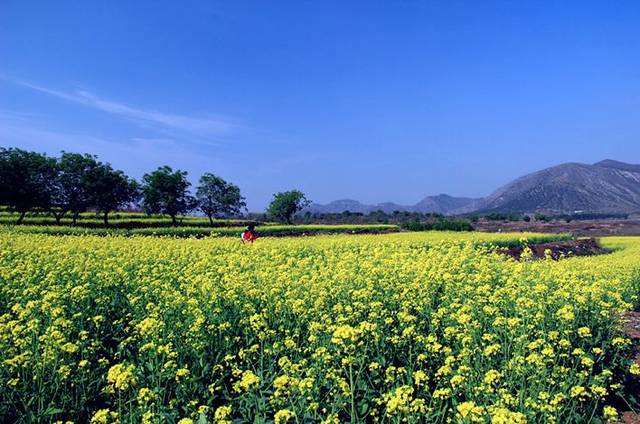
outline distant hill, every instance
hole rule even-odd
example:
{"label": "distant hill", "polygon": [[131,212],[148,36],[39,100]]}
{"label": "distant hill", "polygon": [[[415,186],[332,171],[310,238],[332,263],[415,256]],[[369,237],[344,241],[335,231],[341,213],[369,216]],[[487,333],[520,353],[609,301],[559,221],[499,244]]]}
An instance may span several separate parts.
{"label": "distant hill", "polygon": [[444,194],[429,196],[414,205],[401,205],[389,202],[372,205],[363,204],[355,200],[347,199],[335,201],[325,205],[312,204],[307,210],[313,213],[339,213],[344,211],[368,213],[379,209],[387,213],[403,211],[451,215],[473,213],[507,212],[532,213],[537,212],[554,214],[575,213],[631,213],[640,211],[640,165],[626,163],[608,159],[593,164],[567,163],[541,170],[521,177],[499,188],[487,197],[477,199],[451,196]]}
{"label": "distant hill", "polygon": [[413,210],[417,212],[428,213],[438,213],[446,215],[450,214],[459,209],[473,204],[480,199],[476,199],[463,197],[455,197],[444,194],[438,194],[440,195],[426,197],[415,205],[413,206]]}
{"label": "distant hill", "polygon": [[468,198],[454,197],[445,194],[441,194],[436,196],[429,196],[414,205],[402,205],[390,202],[381,203],[373,205],[364,204],[358,201],[350,199],[345,199],[334,201],[325,205],[314,203],[305,210],[315,213],[340,213],[346,211],[361,213],[369,213],[380,209],[386,213],[392,213],[395,211],[400,211],[447,214],[468,204],[477,200]]}
{"label": "distant hill", "polygon": [[468,212],[525,212],[570,213],[580,212],[599,213],[624,213],[640,211],[640,166],[611,160],[605,160],[594,164],[568,163],[544,169],[519,178],[498,189],[487,197],[475,203],[454,211],[455,213]]}
{"label": "distant hill", "polygon": [[395,210],[402,210],[400,211],[408,210],[409,207],[387,202],[382,204],[370,205],[364,204],[358,201],[350,199],[341,199],[325,204],[312,203],[305,211],[309,211],[312,213],[341,213],[347,211],[355,213],[369,213],[376,210],[382,210],[387,213],[391,213]]}

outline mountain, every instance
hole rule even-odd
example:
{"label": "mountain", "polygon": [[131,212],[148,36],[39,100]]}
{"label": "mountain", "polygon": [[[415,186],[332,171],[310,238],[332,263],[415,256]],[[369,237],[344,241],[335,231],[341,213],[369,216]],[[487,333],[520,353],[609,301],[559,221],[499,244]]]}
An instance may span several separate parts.
{"label": "mountain", "polygon": [[387,213],[391,213],[396,210],[404,211],[410,208],[409,206],[404,206],[389,202],[373,205],[368,205],[352,199],[343,199],[341,200],[337,200],[324,205],[316,203],[312,204],[304,210],[313,213],[340,213],[346,211],[357,213],[364,213],[366,214],[378,210],[382,210]]}
{"label": "mountain", "polygon": [[345,211],[367,213],[377,210],[382,210],[387,213],[402,211],[454,215],[472,213],[509,212],[529,213],[538,212],[554,214],[583,212],[588,213],[630,213],[640,211],[640,165],[633,164],[607,159],[593,164],[567,163],[548,168],[523,176],[499,188],[487,197],[477,199],[451,196],[444,194],[426,197],[415,205],[401,205],[389,202],[372,205],[363,204],[355,200],[347,199],[340,200],[324,205],[314,203],[305,210],[314,213],[339,213]]}
{"label": "mountain", "polygon": [[563,213],[585,212],[594,213],[624,213],[640,211],[640,166],[608,159],[591,165],[579,163],[566,163],[526,175],[507,184],[480,201],[455,210],[454,213],[477,212],[530,212]]}
{"label": "mountain", "polygon": [[594,166],[612,168],[634,172],[640,172],[640,165],[630,164],[622,162],[609,159],[605,159],[605,160],[595,163]]}
{"label": "mountain", "polygon": [[414,205],[401,205],[390,202],[381,203],[373,205],[368,205],[352,199],[344,199],[331,202],[325,205],[314,203],[304,210],[313,213],[340,213],[346,211],[361,213],[369,213],[380,209],[386,213],[393,213],[393,211],[449,214],[453,210],[460,208],[476,200],[468,198],[454,197],[445,194],[441,194],[436,196],[429,196]]}
{"label": "mountain", "polygon": [[413,211],[424,213],[431,213],[450,214],[454,211],[475,203],[478,199],[462,197],[455,197],[444,194],[440,194],[435,196],[428,196],[413,206]]}

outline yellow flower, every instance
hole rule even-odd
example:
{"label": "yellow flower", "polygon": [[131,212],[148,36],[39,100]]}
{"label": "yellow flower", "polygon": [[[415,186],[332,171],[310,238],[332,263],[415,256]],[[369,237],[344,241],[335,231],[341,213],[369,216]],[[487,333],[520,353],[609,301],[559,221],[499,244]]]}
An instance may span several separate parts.
{"label": "yellow flower", "polygon": [[573,321],[575,317],[574,310],[573,312],[573,307],[570,305],[565,305],[557,311],[556,316],[557,317],[562,320],[569,321]]}
{"label": "yellow flower", "polygon": [[157,398],[157,395],[150,389],[146,387],[144,387],[139,390],[137,398],[138,403],[142,405],[146,405],[146,404],[154,402]]}
{"label": "yellow flower", "polygon": [[590,358],[585,356],[586,357],[581,358],[581,364],[586,367],[588,368],[592,367],[594,363],[593,359]]}
{"label": "yellow flower", "polygon": [[157,421],[156,413],[155,415],[152,411],[145,411],[142,417],[142,424],[155,424]]}
{"label": "yellow flower", "polygon": [[457,405],[456,409],[459,419],[465,420],[469,420],[475,423],[484,422],[484,419],[482,417],[484,413],[484,408],[478,406],[472,401],[468,401]]}
{"label": "yellow flower", "polygon": [[58,369],[57,371],[60,376],[64,379],[66,379],[71,373],[72,368],[68,365],[61,365]]}
{"label": "yellow flower", "polygon": [[106,424],[110,423],[117,422],[118,416],[117,412],[113,412],[108,409],[100,409],[94,413],[91,419],[91,424]]}
{"label": "yellow flower", "polygon": [[153,334],[159,330],[160,324],[158,320],[152,317],[147,317],[140,322],[136,327],[141,336],[149,336]]}
{"label": "yellow flower", "polygon": [[231,406],[222,406],[218,408],[217,408],[214,414],[214,421],[215,423],[224,424],[231,423],[231,421],[227,419],[229,418],[232,412],[232,410]]}
{"label": "yellow flower", "polygon": [[459,415],[463,418],[467,417],[473,409],[475,407],[475,403],[471,401],[467,402],[465,402],[460,404],[456,407],[456,411],[457,409]]}
{"label": "yellow flower", "polygon": [[413,376],[414,382],[417,387],[421,387],[422,386],[428,382],[428,378],[427,374],[423,371],[421,370],[417,370],[419,371],[414,372]]}
{"label": "yellow flower", "polygon": [[60,348],[65,352],[70,353],[74,353],[78,351],[78,346],[70,342],[65,344]]}
{"label": "yellow flower", "polygon": [[599,397],[603,397],[607,395],[608,393],[607,389],[606,388],[601,386],[594,385],[590,387],[592,393]]}
{"label": "yellow flower", "polygon": [[484,356],[490,357],[491,356],[492,356],[501,350],[501,345],[496,343],[488,346],[484,349]]}
{"label": "yellow flower", "polygon": [[286,338],[284,342],[286,348],[291,350],[292,349],[296,347],[296,343],[293,339],[289,338]]}
{"label": "yellow flower", "polygon": [[578,398],[581,400],[585,399],[589,396],[586,390],[583,386],[575,386],[571,388],[570,392],[570,396],[573,398]]}
{"label": "yellow flower", "polygon": [[296,414],[295,413],[291,411],[286,409],[282,409],[282,410],[277,411],[274,416],[274,424],[287,423],[290,419],[295,418]]}
{"label": "yellow flower", "polygon": [[112,384],[118,390],[125,390],[131,386],[137,385],[137,380],[134,373],[135,369],[133,364],[127,365],[123,363],[112,366],[108,371],[107,378],[108,382]]}
{"label": "yellow flower", "polygon": [[358,336],[358,331],[354,328],[348,325],[342,325],[334,330],[333,334],[331,339],[332,343],[339,344],[343,344],[349,341],[353,342],[357,340]]}
{"label": "yellow flower", "polygon": [[339,418],[337,414],[329,414],[325,419],[321,421],[321,424],[340,424],[340,422]]}
{"label": "yellow flower", "polygon": [[384,398],[386,402],[386,411],[387,415],[395,415],[404,412],[408,412],[412,399],[413,388],[409,386],[400,386],[390,393],[385,394]]}
{"label": "yellow flower", "polygon": [[616,421],[618,418],[618,414],[617,410],[613,407],[609,406],[604,406],[603,411],[603,415],[605,419],[605,420],[612,421]]}
{"label": "yellow flower", "polygon": [[491,424],[526,424],[527,422],[526,417],[522,413],[518,412],[514,412],[504,408],[499,407],[491,408]]}
{"label": "yellow flower", "polygon": [[587,327],[581,327],[577,329],[579,336],[583,338],[590,337],[591,335],[591,330]]}
{"label": "yellow flower", "polygon": [[176,371],[175,379],[178,380],[182,379],[190,375],[190,371],[186,368],[181,368]]}
{"label": "yellow flower", "polygon": [[485,384],[490,385],[492,385],[499,380],[502,376],[502,375],[499,371],[492,369],[488,371],[487,371],[483,380]]}
{"label": "yellow flower", "polygon": [[454,375],[450,380],[451,385],[454,387],[461,385],[465,380],[465,377],[461,375]]}
{"label": "yellow flower", "polygon": [[628,345],[630,344],[630,340],[626,338],[620,337],[615,337],[614,339],[613,337],[612,344],[614,346],[623,346]]}
{"label": "yellow flower", "polygon": [[446,388],[442,388],[440,389],[436,389],[433,393],[433,397],[436,399],[445,399],[449,397],[451,393],[450,389]]}
{"label": "yellow flower", "polygon": [[[550,261],[505,259],[497,247],[517,244],[521,234],[410,232],[382,235],[325,236],[298,238],[264,238],[250,248],[226,237],[186,238],[126,234],[103,237],[80,235],[65,237],[24,233],[48,228],[44,226],[0,227],[0,297],[8,302],[0,313],[0,347],[8,411],[20,411],[19,399],[32,399],[40,403],[59,396],[69,400],[64,409],[83,409],[66,391],[89,392],[95,389],[87,376],[104,373],[101,396],[120,416],[108,410],[88,412],[93,422],[159,422],[165,409],[178,412],[185,422],[207,419],[226,424],[254,419],[242,404],[260,404],[277,413],[268,418],[288,423],[325,418],[333,424],[354,399],[364,421],[430,421],[516,423],[579,419],[570,413],[603,401],[621,386],[631,339],[613,331],[611,320],[638,303],[637,280],[640,270],[640,238],[601,238],[601,242],[612,254]],[[155,228],[160,233],[185,235],[200,218],[184,217],[185,225],[175,229]],[[557,235],[522,234],[529,244],[563,238]],[[30,376],[51,374],[56,384],[38,385]],[[12,214],[0,207],[0,224]],[[640,374],[638,364],[630,366],[626,374]],[[602,408],[600,420],[616,411]],[[264,231],[291,231],[274,225]],[[46,231],[67,231],[62,225]],[[162,218],[141,216],[153,223]],[[237,230],[219,227],[220,234]],[[204,403],[203,393],[216,402]]]}
{"label": "yellow flower", "polygon": [[256,386],[260,383],[260,378],[253,373],[253,372],[249,370],[245,370],[242,374],[241,380],[234,384],[234,390],[237,392],[247,391]]}

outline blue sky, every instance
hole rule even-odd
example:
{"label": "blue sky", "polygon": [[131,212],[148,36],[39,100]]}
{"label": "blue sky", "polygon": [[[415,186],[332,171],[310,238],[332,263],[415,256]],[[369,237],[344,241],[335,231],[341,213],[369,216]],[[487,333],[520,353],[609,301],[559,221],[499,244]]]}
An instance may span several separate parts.
{"label": "blue sky", "polygon": [[202,172],[214,172],[240,186],[251,210],[262,210],[274,192],[298,187],[320,203],[351,197],[369,203],[389,201],[412,205],[425,196],[442,192],[463,196],[483,196],[516,176],[565,161],[594,162],[608,157],[640,164],[640,2],[538,1],[283,1],[279,2],[151,1],[0,1],[0,144],[55,154],[62,150],[93,153],[136,178],[164,163],[188,171],[194,183]]}

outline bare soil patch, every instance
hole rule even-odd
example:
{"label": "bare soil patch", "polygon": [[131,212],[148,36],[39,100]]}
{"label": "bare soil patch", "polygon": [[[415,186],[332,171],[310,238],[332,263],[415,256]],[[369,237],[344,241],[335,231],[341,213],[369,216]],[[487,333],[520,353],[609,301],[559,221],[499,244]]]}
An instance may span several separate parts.
{"label": "bare soil patch", "polygon": [[[610,252],[598,244],[597,240],[593,238],[580,239],[529,245],[535,259],[545,258],[548,251],[552,259],[557,260],[567,257],[576,256],[590,256],[604,254]],[[520,259],[525,247],[515,247],[507,249],[501,249],[500,252],[517,260],[521,260]]]}
{"label": "bare soil patch", "polygon": [[579,236],[595,237],[600,236],[623,235],[640,235],[640,220],[636,219],[603,219],[601,220],[576,220],[569,222],[563,220],[547,222],[530,221],[532,222],[518,221],[514,222],[481,220],[473,224],[474,228],[478,231],[493,232],[522,232],[526,231],[552,233],[569,233]]}
{"label": "bare soil patch", "polygon": [[627,424],[640,424],[640,416],[637,415],[630,411],[627,411],[622,414],[622,423]]}

